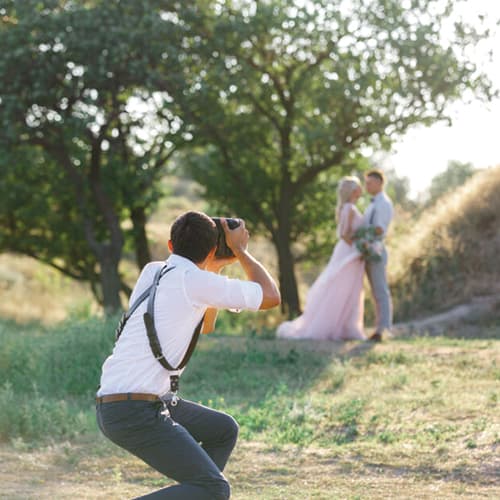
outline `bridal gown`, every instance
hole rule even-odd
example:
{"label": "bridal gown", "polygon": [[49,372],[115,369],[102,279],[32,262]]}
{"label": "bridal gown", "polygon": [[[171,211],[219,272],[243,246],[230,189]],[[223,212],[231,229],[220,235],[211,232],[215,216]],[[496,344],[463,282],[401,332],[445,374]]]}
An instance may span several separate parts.
{"label": "bridal gown", "polygon": [[[365,268],[365,264],[354,244],[350,245],[341,239],[336,245],[327,266],[312,285],[307,295],[305,307],[303,314],[292,321],[286,321],[278,327],[277,334],[278,338],[302,338],[322,340],[345,340],[366,339],[363,330],[363,317],[364,303],[363,280]],[[353,204],[349,203],[344,206],[340,214],[339,229],[339,234],[343,234],[348,222],[349,212],[354,209],[353,230],[357,229],[363,225],[363,216]]]}

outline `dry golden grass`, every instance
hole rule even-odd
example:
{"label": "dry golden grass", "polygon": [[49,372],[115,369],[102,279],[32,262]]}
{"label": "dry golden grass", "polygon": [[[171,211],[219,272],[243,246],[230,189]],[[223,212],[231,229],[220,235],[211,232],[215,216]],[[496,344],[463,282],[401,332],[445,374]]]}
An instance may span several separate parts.
{"label": "dry golden grass", "polygon": [[0,317],[12,319],[21,322],[41,322],[45,324],[51,324],[63,320],[70,314],[81,316],[96,313],[98,309],[88,286],[65,277],[59,272],[29,257],[7,254],[0,254],[0,289],[2,293],[2,299],[0,303]]}
{"label": "dry golden grass", "polygon": [[[484,477],[460,478],[458,474],[443,477],[436,469],[417,466],[392,465],[376,459],[365,464],[355,455],[340,458],[323,449],[303,449],[292,447],[275,450],[262,443],[241,443],[237,447],[226,472],[233,485],[232,496],[233,500],[302,500],[369,499],[373,500],[398,499],[443,499],[472,498],[495,499],[500,493],[500,487],[492,481],[492,471],[488,474],[489,464],[483,464]],[[27,454],[5,446],[0,449],[2,488],[2,498],[13,500],[40,499],[61,500],[69,498],[82,499],[124,499],[146,494],[167,484],[161,475],[147,468],[138,459],[109,447],[106,443],[64,444]],[[18,476],[22,469],[24,478]]]}
{"label": "dry golden grass", "polygon": [[440,309],[480,296],[500,293],[500,230],[500,165],[479,172],[460,188],[438,201],[436,205],[426,210],[417,222],[393,243],[389,273],[397,312],[401,318],[413,317],[428,311]]}

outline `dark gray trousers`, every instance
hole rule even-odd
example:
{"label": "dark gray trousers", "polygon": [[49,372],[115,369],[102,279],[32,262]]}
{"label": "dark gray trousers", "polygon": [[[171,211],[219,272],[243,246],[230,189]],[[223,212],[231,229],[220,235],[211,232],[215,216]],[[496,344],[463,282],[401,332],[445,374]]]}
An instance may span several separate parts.
{"label": "dark gray trousers", "polygon": [[97,422],[104,435],[117,445],[129,451],[166,476],[180,483],[157,491],[140,498],[154,499],[225,500],[230,497],[229,484],[222,472],[236,443],[238,432],[238,425],[231,416],[186,400],[179,400],[176,406],[168,405],[168,412],[164,412],[163,404],[159,402],[133,401],[123,401],[97,404]]}

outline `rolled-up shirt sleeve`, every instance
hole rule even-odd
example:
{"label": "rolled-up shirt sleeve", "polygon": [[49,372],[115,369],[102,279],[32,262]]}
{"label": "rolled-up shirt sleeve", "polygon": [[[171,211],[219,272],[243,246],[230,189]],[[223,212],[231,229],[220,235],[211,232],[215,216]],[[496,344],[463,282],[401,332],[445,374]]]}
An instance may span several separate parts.
{"label": "rolled-up shirt sleeve", "polygon": [[185,291],[186,295],[193,305],[200,307],[206,306],[220,309],[243,310],[258,311],[261,305],[263,298],[263,294],[262,287],[256,282],[233,279],[206,271],[189,271],[185,277]]}

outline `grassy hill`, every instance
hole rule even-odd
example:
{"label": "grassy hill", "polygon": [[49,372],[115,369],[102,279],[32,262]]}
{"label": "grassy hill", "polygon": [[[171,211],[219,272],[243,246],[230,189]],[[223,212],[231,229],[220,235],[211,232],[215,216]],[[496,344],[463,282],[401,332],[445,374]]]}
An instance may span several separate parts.
{"label": "grassy hill", "polygon": [[418,220],[407,228],[406,234],[395,241],[390,256],[390,279],[397,319],[407,319],[444,309],[479,296],[500,294],[500,166],[479,172],[460,188],[439,200],[436,205],[426,210]]}

